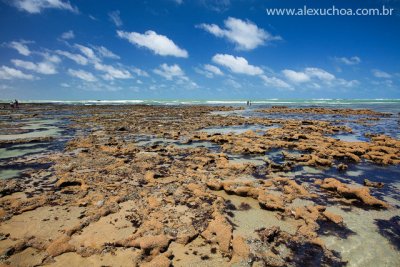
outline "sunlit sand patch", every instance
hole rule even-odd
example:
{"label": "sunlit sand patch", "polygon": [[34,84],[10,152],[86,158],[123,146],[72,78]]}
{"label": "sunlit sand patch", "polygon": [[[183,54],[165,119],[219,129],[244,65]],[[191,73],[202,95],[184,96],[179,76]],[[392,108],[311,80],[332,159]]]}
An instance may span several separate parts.
{"label": "sunlit sand patch", "polygon": [[1,232],[5,234],[10,234],[10,238],[23,239],[32,236],[39,238],[47,239],[49,236],[56,237],[61,235],[62,231],[71,227],[79,223],[80,221],[79,217],[84,208],[78,207],[66,207],[56,206],[52,207],[46,206],[44,207],[40,207],[34,210],[25,212],[19,215],[15,215],[9,220],[1,223]]}
{"label": "sunlit sand patch", "polygon": [[128,210],[135,206],[135,201],[129,201],[120,204],[121,209],[116,213],[111,214],[101,218],[99,221],[91,223],[90,225],[83,229],[81,233],[72,236],[70,243],[76,247],[85,247],[100,248],[106,243],[112,243],[117,241],[122,240],[133,233],[137,229],[131,225],[133,224],[124,217],[129,214]]}
{"label": "sunlit sand patch", "polygon": [[172,263],[173,263],[173,266],[197,266],[203,267],[210,266],[231,266],[228,261],[228,259],[223,257],[217,248],[218,247],[208,244],[202,237],[198,237],[190,243],[186,245],[187,246],[174,242],[171,243],[168,250],[172,252],[174,256]]}
{"label": "sunlit sand patch", "polygon": [[110,266],[121,267],[136,266],[136,265],[140,256],[140,250],[132,249],[117,248],[114,251],[106,253],[92,255],[88,257],[84,257],[78,254],[73,252],[65,253],[61,255],[54,258],[54,262],[45,266],[59,267],[70,266]]}
{"label": "sunlit sand patch", "polygon": [[[242,197],[234,195],[230,195],[223,191],[213,191],[213,194],[220,196],[226,200],[230,201],[236,208],[236,210],[231,210],[234,215],[231,219],[235,226],[233,233],[244,237],[251,238],[256,238],[257,234],[255,230],[263,228],[269,228],[275,226],[279,226],[282,230],[294,235],[296,231],[296,227],[297,223],[293,220],[288,220],[284,221],[279,219],[276,216],[278,213],[262,209],[259,205],[258,201],[252,198],[248,197]],[[249,209],[240,210],[240,206],[246,205]]]}

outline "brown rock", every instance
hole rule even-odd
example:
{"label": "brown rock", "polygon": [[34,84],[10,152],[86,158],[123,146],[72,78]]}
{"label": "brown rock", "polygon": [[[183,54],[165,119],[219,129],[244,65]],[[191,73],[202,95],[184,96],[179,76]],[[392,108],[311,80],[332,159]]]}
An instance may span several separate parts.
{"label": "brown rock", "polygon": [[52,242],[50,244],[47,248],[46,251],[50,256],[55,257],[62,254],[67,252],[71,252],[75,251],[75,247],[69,244],[71,237],[67,235],[63,235],[61,236]]}
{"label": "brown rock", "polygon": [[343,218],[339,215],[333,213],[326,210],[322,213],[328,220],[329,220],[335,223],[336,224],[342,224],[343,222]]}
{"label": "brown rock", "polygon": [[222,214],[216,213],[213,220],[210,222],[207,228],[202,234],[202,235],[205,239],[218,244],[221,252],[226,255],[229,254],[230,250],[230,244],[232,236],[232,227],[226,219]]}

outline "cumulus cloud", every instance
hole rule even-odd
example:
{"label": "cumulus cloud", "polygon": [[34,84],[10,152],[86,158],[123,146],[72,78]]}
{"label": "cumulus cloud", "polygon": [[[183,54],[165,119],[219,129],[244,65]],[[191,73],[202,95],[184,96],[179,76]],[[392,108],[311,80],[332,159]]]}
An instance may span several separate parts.
{"label": "cumulus cloud", "polygon": [[265,75],[262,75],[260,76],[266,86],[269,86],[277,88],[288,89],[293,89],[291,85],[290,85],[284,81],[276,77],[269,77]]}
{"label": "cumulus cloud", "polygon": [[388,73],[377,69],[373,69],[372,72],[375,77],[380,78],[384,78],[388,79],[392,77],[393,76]]}
{"label": "cumulus cloud", "polygon": [[333,87],[338,86],[347,87],[351,87],[359,85],[359,81],[355,80],[350,80],[350,81],[340,78],[335,77],[334,75],[320,68],[310,67],[305,69],[302,71],[296,71],[288,69],[281,71],[288,81],[294,84],[300,84],[305,83],[305,85],[311,88],[317,88],[315,89],[321,88],[321,82],[325,86]]}
{"label": "cumulus cloud", "polygon": [[126,70],[114,67],[114,66],[104,64],[97,62],[94,64],[94,68],[97,70],[104,72],[103,78],[106,80],[123,79],[127,79],[132,78],[132,76],[130,72]]}
{"label": "cumulus cloud", "polygon": [[140,47],[144,47],[154,52],[155,54],[163,56],[171,56],[187,58],[189,53],[185,50],[180,48],[170,39],[166,36],[157,34],[156,32],[150,30],[142,34],[135,32],[131,32],[117,31],[117,33],[120,38],[128,40],[131,43]]}
{"label": "cumulus cloud", "polygon": [[91,48],[78,44],[73,45],[84,55],[90,60],[99,61],[98,57],[97,57],[94,52]]}
{"label": "cumulus cloud", "polygon": [[68,73],[72,76],[88,82],[93,82],[97,81],[97,79],[92,73],[84,71],[85,70],[80,70],[68,69]]}
{"label": "cumulus cloud", "polygon": [[68,31],[63,33],[62,32],[61,39],[68,40],[75,38],[75,35],[73,31],[71,30]]}
{"label": "cumulus cloud", "polygon": [[102,46],[94,46],[94,48],[98,53],[101,57],[105,58],[116,59],[120,59],[120,57],[112,52],[113,51],[108,50],[106,47]]}
{"label": "cumulus cloud", "polygon": [[229,69],[233,72],[236,73],[250,75],[254,76],[255,75],[259,75],[263,73],[262,69],[256,66],[250,65],[246,59],[242,57],[237,57],[227,54],[217,54],[213,56],[212,61],[215,63],[228,68]]}
{"label": "cumulus cloud", "polygon": [[9,43],[8,44],[9,47],[14,49],[18,51],[18,53],[25,56],[29,56],[31,53],[31,52],[27,45],[28,43],[32,43],[29,41],[22,40],[20,41],[13,41]]}
{"label": "cumulus cloud", "polygon": [[339,63],[347,65],[356,65],[360,63],[361,63],[361,59],[359,57],[355,56],[349,58],[345,57],[336,57],[335,60],[336,61]]}
{"label": "cumulus cloud", "polygon": [[117,27],[121,27],[123,24],[123,23],[120,17],[120,12],[119,10],[115,10],[115,11],[110,12],[108,15],[110,19]]}
{"label": "cumulus cloud", "polygon": [[130,67],[130,71],[138,76],[147,77],[149,77],[149,74],[145,71],[141,69],[134,67]]}
{"label": "cumulus cloud", "polygon": [[54,51],[58,54],[68,58],[76,63],[80,65],[87,65],[88,63],[88,59],[85,57],[79,54],[76,54],[65,51],[59,50]]}
{"label": "cumulus cloud", "polygon": [[175,78],[187,79],[183,70],[176,64],[171,65],[167,65],[166,63],[162,64],[161,64],[159,68],[155,69],[154,72],[155,73],[167,79],[167,80],[171,80]]}
{"label": "cumulus cloud", "polygon": [[38,73],[47,75],[56,74],[57,72],[56,66],[50,61],[45,61],[37,63],[31,62],[32,61],[27,61],[16,59],[11,60],[11,61],[16,67],[23,68],[27,70],[33,71]]}
{"label": "cumulus cloud", "polygon": [[283,75],[290,81],[295,83],[299,83],[308,82],[310,79],[310,77],[306,74],[303,72],[297,72],[292,70],[286,69],[282,71]]}
{"label": "cumulus cloud", "polygon": [[322,69],[318,68],[306,68],[305,71],[306,75],[307,75],[310,77],[315,77],[323,81],[331,81],[335,79],[335,76],[332,74]]}
{"label": "cumulus cloud", "polygon": [[204,67],[205,70],[209,72],[214,74],[215,75],[223,75],[223,72],[217,67],[213,65],[207,64],[205,64]]}
{"label": "cumulus cloud", "polygon": [[286,69],[282,71],[282,72],[286,78],[292,82],[296,83],[300,83],[309,82],[313,77],[322,81],[329,82],[335,80],[336,78],[334,75],[322,69],[318,68],[305,68],[303,72],[301,71],[298,72],[293,70]]}
{"label": "cumulus cloud", "polygon": [[0,69],[0,79],[4,80],[21,79],[33,80],[35,78],[33,75],[24,73],[22,71],[12,68],[5,66],[1,66]]}
{"label": "cumulus cloud", "polygon": [[263,29],[259,28],[257,25],[250,21],[246,21],[239,19],[230,17],[224,21],[225,27],[224,29],[215,24],[206,24],[204,23],[197,26],[199,28],[203,29],[217,37],[224,38],[231,42],[233,42],[238,50],[251,50],[266,43],[276,40],[280,40],[283,39],[279,36],[274,36],[269,33]]}
{"label": "cumulus cloud", "polygon": [[215,76],[223,76],[224,74],[218,67],[210,64],[206,64],[199,68],[195,68],[195,71],[200,74],[203,75],[208,78],[212,78]]}
{"label": "cumulus cloud", "polygon": [[69,1],[57,0],[15,0],[10,2],[13,5],[18,9],[32,14],[36,14],[40,13],[45,9],[54,9],[65,10],[70,11],[74,13],[78,13],[79,12],[77,7],[71,5]]}

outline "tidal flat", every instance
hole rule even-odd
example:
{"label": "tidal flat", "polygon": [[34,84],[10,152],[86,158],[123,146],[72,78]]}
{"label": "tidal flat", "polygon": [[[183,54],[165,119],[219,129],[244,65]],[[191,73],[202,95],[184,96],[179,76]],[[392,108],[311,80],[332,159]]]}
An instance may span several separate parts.
{"label": "tidal flat", "polygon": [[258,106],[186,105],[169,106],[157,105],[94,105],[22,104],[19,109],[9,110],[5,104],[0,109],[0,265],[5,266],[305,266],[400,266],[400,166],[399,113],[389,109],[285,106]]}

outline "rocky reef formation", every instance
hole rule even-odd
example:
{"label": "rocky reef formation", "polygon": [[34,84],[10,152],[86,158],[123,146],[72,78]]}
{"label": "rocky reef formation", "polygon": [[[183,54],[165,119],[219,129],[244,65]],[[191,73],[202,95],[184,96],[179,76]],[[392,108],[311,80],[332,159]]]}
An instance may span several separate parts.
{"label": "rocky reef formation", "polygon": [[[391,209],[387,203],[371,195],[370,188],[361,186],[353,187],[333,178],[315,179],[312,183],[281,176],[302,167],[334,167],[344,170],[346,165],[366,161],[381,164],[400,164],[400,141],[387,136],[372,136],[370,142],[346,142],[332,138],[331,134],[352,132],[351,128],[320,120],[305,121],[216,115],[212,111],[231,111],[231,107],[206,107],[102,106],[70,107],[60,106],[63,111],[74,112],[69,118],[72,122],[69,126],[76,130],[76,137],[69,141],[63,151],[50,154],[43,159],[52,163],[46,170],[32,170],[28,178],[0,180],[0,251],[2,264],[6,266],[48,265],[61,266],[69,262],[80,265],[163,266],[184,266],[189,263],[201,266],[295,266],[304,265],[341,266],[345,264],[338,253],[327,248],[318,233],[321,223],[328,222],[346,228],[342,217],[317,201],[322,195],[327,198],[342,198],[350,206],[359,202],[378,209]],[[250,203],[256,203],[261,212],[272,220],[272,226],[261,225],[244,231],[244,225],[234,223],[236,213],[255,209]],[[256,125],[278,126],[264,131],[249,131],[239,134],[204,133],[204,127]],[[260,160],[262,165],[250,160],[233,160],[233,155],[252,156],[266,155],[273,149],[282,149],[282,162],[276,162],[266,156]],[[344,111],[312,109],[300,111],[321,114],[340,114]],[[379,116],[371,111],[346,110],[344,114]],[[235,205],[229,199],[230,195],[241,199],[240,205]],[[42,109],[36,109],[34,113],[41,115]],[[147,142],[137,141],[145,135]],[[197,145],[205,142],[211,146]],[[288,108],[272,108],[280,111]],[[366,186],[378,186],[370,182]]]}

